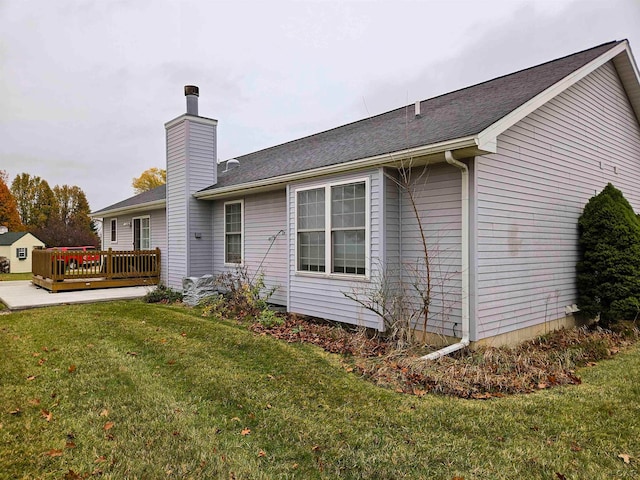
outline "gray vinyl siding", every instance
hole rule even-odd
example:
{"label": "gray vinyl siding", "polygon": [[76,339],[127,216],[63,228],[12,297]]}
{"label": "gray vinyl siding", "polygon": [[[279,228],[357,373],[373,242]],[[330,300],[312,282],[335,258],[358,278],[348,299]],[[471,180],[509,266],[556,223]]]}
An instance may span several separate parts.
{"label": "gray vinyl siding", "polygon": [[[212,256],[213,242],[212,203],[208,201],[200,201],[194,198],[192,194],[215,183],[214,175],[217,171],[216,154],[216,131],[215,126],[197,123],[189,120],[188,151],[189,159],[187,164],[188,192],[188,229],[187,234],[189,253],[188,259],[189,265],[188,276],[200,276],[213,273],[213,260]],[[195,238],[198,233],[200,238]]]}
{"label": "gray vinyl siding", "polygon": [[150,249],[160,248],[161,252],[161,280],[166,283],[166,269],[163,264],[166,260],[167,248],[166,209],[161,208],[131,215],[120,215],[116,217],[117,221],[117,241],[112,243],[111,240],[110,229],[112,216],[104,218],[103,245],[103,249],[109,249],[127,251],[133,250],[133,236],[132,219],[138,217],[149,216],[150,220]]}
{"label": "gray vinyl siding", "polygon": [[382,324],[379,317],[345,296],[343,292],[361,292],[371,287],[372,282],[352,276],[345,276],[316,273],[296,272],[296,189],[324,185],[328,183],[355,180],[369,177],[370,193],[370,256],[367,260],[367,268],[372,267],[372,278],[376,276],[379,264],[376,260],[382,258],[381,241],[382,234],[381,227],[382,208],[380,203],[382,182],[380,169],[335,176],[291,184],[289,188],[288,208],[289,222],[289,272],[290,298],[289,311],[346,323],[378,329],[382,329]]}
{"label": "gray vinyl siding", "polygon": [[400,235],[401,223],[400,218],[401,204],[399,187],[397,181],[397,171],[393,169],[383,169],[383,179],[385,191],[383,207],[384,211],[384,251],[382,257],[384,264],[383,268],[386,274],[394,278],[395,281],[399,281],[400,251],[401,253],[400,240]]}
{"label": "gray vinyl siding", "polygon": [[182,279],[187,276],[187,224],[185,220],[187,212],[187,174],[185,165],[187,153],[186,148],[186,122],[182,122],[167,130],[166,140],[167,144],[167,201],[166,206],[167,210],[168,254],[165,263],[167,270],[167,285],[173,288],[182,288]]}
{"label": "gray vinyl siding", "polygon": [[266,289],[277,288],[269,301],[275,304],[286,306],[287,290],[287,268],[288,260],[286,227],[286,190],[281,190],[238,198],[231,198],[214,202],[213,213],[213,222],[215,226],[213,233],[214,241],[213,255],[214,273],[217,275],[226,271],[234,271],[234,266],[225,265],[224,258],[224,203],[243,199],[244,209],[243,265],[247,267],[249,275],[253,277],[258,269],[264,274],[264,280]]}
{"label": "gray vinyl siding", "polygon": [[[182,278],[189,276],[198,276],[212,273],[213,267],[212,255],[213,241],[211,218],[211,202],[197,201],[192,194],[216,182],[216,126],[200,122],[197,117],[186,117],[169,128],[166,133],[167,151],[167,205],[168,257],[166,261],[167,272],[167,284],[174,288],[182,288]],[[195,238],[197,232],[201,238]]]}
{"label": "gray vinyl siding", "polygon": [[564,317],[566,306],[576,303],[575,266],[578,259],[577,234],[577,221],[587,201],[609,182],[621,189],[636,211],[640,211],[640,128],[612,64],[608,63],[579,82],[500,135],[498,139],[498,153],[476,158],[477,214],[477,327],[476,340]]}
{"label": "gray vinyl siding", "polygon": [[[412,170],[410,186],[425,236],[431,269],[431,302],[427,324],[427,331],[438,334],[461,337],[461,175],[460,170],[447,164],[436,164],[425,167],[417,167]],[[412,284],[417,277],[426,287],[425,256],[418,220],[412,204],[410,195],[403,189],[401,199],[401,230],[402,284],[405,292],[411,297]],[[420,322],[417,327],[422,328]]]}

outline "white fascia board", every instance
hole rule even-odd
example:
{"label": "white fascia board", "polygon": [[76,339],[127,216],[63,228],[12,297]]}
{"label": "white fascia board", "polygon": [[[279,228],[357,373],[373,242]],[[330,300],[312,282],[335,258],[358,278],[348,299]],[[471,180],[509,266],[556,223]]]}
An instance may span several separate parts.
{"label": "white fascia board", "polygon": [[166,199],[161,199],[163,200],[158,200],[114,209],[101,211],[94,213],[90,213],[90,218],[102,218],[115,216],[125,214],[131,214],[136,213],[143,212],[147,210],[152,210],[157,209],[162,207],[166,207]]}
{"label": "white fascia board", "polygon": [[597,69],[621,53],[629,50],[628,42],[624,41],[582,67],[570,74],[496,122],[478,134],[479,146],[494,143],[499,135],[537,109],[554,98]]}
{"label": "white fascia board", "polygon": [[187,120],[193,121],[198,123],[217,126],[218,120],[209,118],[191,115],[185,113],[174,119],[169,121],[164,124],[166,130],[178,124]]}
{"label": "white fascia board", "polygon": [[[472,147],[478,147],[478,140],[475,135],[456,139],[375,156],[314,169],[239,184],[212,190],[196,192],[193,197],[200,199],[213,199],[232,194],[285,184],[291,182],[325,175],[334,174],[370,167],[389,165],[408,159],[441,153],[447,150],[454,150]],[[492,149],[483,153],[495,153]]]}
{"label": "white fascia board", "polygon": [[636,63],[630,48],[630,47],[626,49],[626,55],[621,55],[614,58],[613,62],[625,90],[638,120],[640,123],[640,74]]}

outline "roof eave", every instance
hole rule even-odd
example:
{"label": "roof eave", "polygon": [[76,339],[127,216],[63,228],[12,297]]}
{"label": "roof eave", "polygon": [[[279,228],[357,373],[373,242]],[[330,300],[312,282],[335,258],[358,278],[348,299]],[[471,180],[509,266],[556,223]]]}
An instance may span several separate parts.
{"label": "roof eave", "polygon": [[166,206],[166,199],[162,199],[149,202],[118,208],[101,210],[99,211],[90,213],[90,218],[102,218],[125,214],[137,213],[142,211],[156,209]]}
{"label": "roof eave", "polygon": [[[492,142],[501,134],[534,111],[560,94],[612,59],[625,52],[633,68],[635,65],[627,40],[620,43],[585,65],[565,77],[561,80],[552,85],[536,96],[486,128],[478,134],[479,145]],[[640,107],[640,98],[634,102]],[[636,67],[635,72],[636,84],[638,79]],[[636,95],[640,94],[639,90]]]}
{"label": "roof eave", "polygon": [[400,166],[409,159],[441,155],[447,150],[462,152],[461,158],[477,155],[483,155],[489,153],[495,153],[495,142],[486,141],[481,146],[477,136],[468,136],[447,141],[403,150],[332,165],[268,178],[229,186],[195,192],[194,197],[204,200],[210,200],[231,195],[250,192],[255,193],[272,189],[276,189],[288,183],[315,177],[346,172],[365,168],[396,165]]}

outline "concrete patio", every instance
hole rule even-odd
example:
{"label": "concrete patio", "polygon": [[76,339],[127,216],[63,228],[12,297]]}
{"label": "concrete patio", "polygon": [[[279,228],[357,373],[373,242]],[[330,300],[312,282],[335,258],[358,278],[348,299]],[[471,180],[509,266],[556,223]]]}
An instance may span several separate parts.
{"label": "concrete patio", "polygon": [[35,286],[28,280],[22,281],[0,281],[0,302],[4,303],[9,310],[16,310],[57,305],[81,303],[91,303],[105,301],[141,298],[147,293],[155,288],[155,286],[144,286],[113,288],[53,293]]}

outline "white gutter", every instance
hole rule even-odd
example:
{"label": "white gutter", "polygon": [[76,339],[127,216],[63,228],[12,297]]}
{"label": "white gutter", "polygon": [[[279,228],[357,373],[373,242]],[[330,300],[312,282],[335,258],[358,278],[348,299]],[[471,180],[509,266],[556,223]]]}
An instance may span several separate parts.
{"label": "white gutter", "polygon": [[90,213],[89,216],[92,218],[103,218],[118,215],[131,213],[135,213],[138,211],[157,209],[166,206],[166,199],[162,199],[153,201],[109,210],[98,211]]}
{"label": "white gutter", "polygon": [[[350,171],[357,168],[376,167],[396,163],[404,159],[436,154],[440,154],[447,150],[456,150],[466,148],[475,148],[481,154],[482,149],[476,136],[469,136],[452,140],[375,156],[314,169],[302,171],[234,185],[196,192],[193,196],[199,199],[211,200],[229,194],[247,193],[251,190],[266,187],[272,188],[276,185],[306,179],[313,177]],[[484,153],[493,152],[493,150],[488,150]]]}
{"label": "white gutter", "polygon": [[469,171],[467,165],[455,159],[451,151],[445,151],[445,159],[447,163],[460,169],[461,171],[462,188],[461,203],[462,216],[461,235],[461,267],[462,271],[461,300],[462,337],[459,342],[448,346],[420,358],[427,360],[434,360],[466,347],[470,344],[470,306],[469,295],[470,291],[469,260],[469,206],[470,202],[469,195]]}

